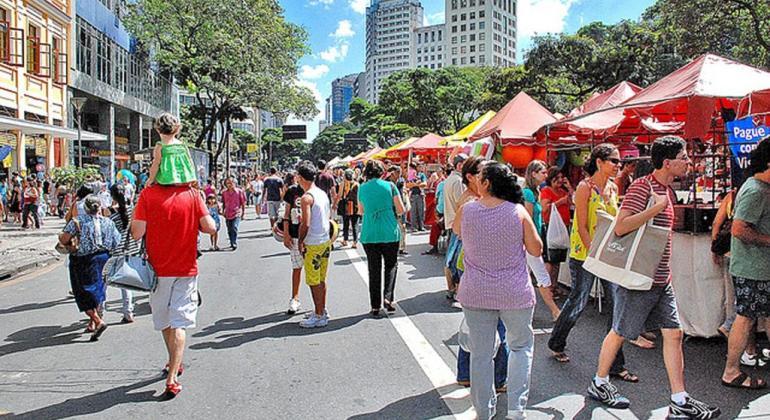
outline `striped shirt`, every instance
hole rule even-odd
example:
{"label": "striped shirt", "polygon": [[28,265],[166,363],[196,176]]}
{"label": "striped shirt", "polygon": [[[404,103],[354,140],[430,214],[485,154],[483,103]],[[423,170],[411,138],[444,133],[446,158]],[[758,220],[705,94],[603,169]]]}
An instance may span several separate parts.
{"label": "striped shirt", "polygon": [[[670,229],[674,227],[674,209],[673,204],[676,200],[675,195],[670,187],[664,185],[657,181],[653,175],[648,175],[633,182],[626,192],[625,198],[622,203],[621,211],[627,211],[633,214],[642,212],[648,207],[648,203],[651,195],[651,186],[657,195],[668,195],[668,204],[666,208],[655,216],[653,220],[653,225]],[[661,260],[658,265],[654,279],[653,285],[658,286],[665,286],[671,281],[671,257],[673,233],[670,233],[666,247]]]}
{"label": "striped shirt", "polygon": [[130,230],[129,228],[132,217],[132,209],[129,205],[127,208],[127,214],[129,222],[129,226],[124,226],[119,213],[115,210],[110,216],[110,218],[114,223],[121,235],[121,241],[116,249],[110,254],[114,256],[131,255],[138,255],[140,252],[139,242],[130,238]]}

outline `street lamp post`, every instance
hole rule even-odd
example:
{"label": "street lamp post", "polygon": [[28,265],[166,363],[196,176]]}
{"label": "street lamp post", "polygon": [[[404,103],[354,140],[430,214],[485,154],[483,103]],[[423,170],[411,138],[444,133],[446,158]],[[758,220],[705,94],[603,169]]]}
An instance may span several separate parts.
{"label": "street lamp post", "polygon": [[82,156],[82,109],[88,98],[82,97],[72,97],[71,102],[77,113],[77,117],[78,133],[77,137],[78,147],[78,165],[81,169],[83,167]]}

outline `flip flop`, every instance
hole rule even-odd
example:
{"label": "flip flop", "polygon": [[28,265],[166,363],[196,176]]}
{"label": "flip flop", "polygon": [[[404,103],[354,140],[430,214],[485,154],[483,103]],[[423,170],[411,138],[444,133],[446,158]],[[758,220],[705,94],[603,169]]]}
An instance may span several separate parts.
{"label": "flip flop", "polygon": [[182,389],[182,385],[177,382],[176,383],[166,384],[166,388],[164,392],[160,398],[165,401],[170,400],[176,397],[180,393]]}
{"label": "flip flop", "polygon": [[[742,373],[732,380],[733,381],[728,382],[724,380],[721,381],[723,386],[734,388],[749,389],[755,390],[759,389],[763,389],[767,387],[767,382],[766,382],[760,378],[750,377],[747,373],[741,372]],[[750,380],[748,385],[744,385],[744,381],[748,378]]]}
{"label": "flip flop", "polygon": [[[169,373],[169,369],[168,364],[162,369],[161,373],[163,377],[167,377],[167,376]],[[181,363],[177,373],[177,377],[181,377],[184,372],[184,365],[182,364]]]}
{"label": "flip flop", "polygon": [[99,340],[100,337],[104,332],[107,328],[107,324],[103,321],[102,325],[97,328],[93,333],[90,339],[91,342],[95,342]]}
{"label": "flip flop", "polygon": [[626,369],[625,369],[619,373],[610,373],[610,377],[619,379],[625,382],[633,383],[637,383],[640,381],[639,380],[638,376],[632,373]]}
{"label": "flip flop", "polygon": [[642,349],[648,350],[653,349],[657,348],[656,347],[655,343],[647,339],[640,335],[637,339],[633,340],[630,341],[630,343]]}
{"label": "flip flop", "polygon": [[554,359],[560,363],[567,363],[571,360],[570,359],[565,352],[554,352],[552,356]]}

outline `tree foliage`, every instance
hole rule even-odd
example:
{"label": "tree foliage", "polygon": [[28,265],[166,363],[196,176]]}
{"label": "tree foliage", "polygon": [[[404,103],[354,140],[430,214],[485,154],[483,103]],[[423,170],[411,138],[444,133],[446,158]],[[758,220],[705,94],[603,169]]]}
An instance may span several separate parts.
{"label": "tree foliage", "polygon": [[284,21],[283,11],[276,0],[223,0],[214,2],[206,0],[140,0],[130,5],[126,25],[145,49],[153,51],[160,66],[170,71],[178,82],[197,97],[197,108],[190,114],[199,119],[202,128],[195,139],[195,145],[200,148],[204,143],[217,157],[223,148],[213,144],[216,123],[222,123],[229,135],[231,119],[237,119],[241,107],[252,106],[275,112],[290,113],[302,118],[311,118],[318,113],[311,90],[296,84],[297,61],[308,51],[306,44],[307,35],[303,28]]}
{"label": "tree foliage", "polygon": [[307,155],[308,144],[299,139],[283,140],[283,133],[281,128],[270,128],[263,131],[260,144],[263,158],[264,156],[268,162],[272,151],[272,161],[262,167],[274,166],[281,167],[287,167],[296,163],[297,158]]}
{"label": "tree foliage", "polygon": [[330,160],[336,157],[354,156],[369,149],[374,145],[370,143],[362,145],[345,141],[345,135],[350,134],[359,134],[358,129],[351,123],[344,122],[327,127],[314,139],[309,148],[307,158],[315,161],[319,159]]}

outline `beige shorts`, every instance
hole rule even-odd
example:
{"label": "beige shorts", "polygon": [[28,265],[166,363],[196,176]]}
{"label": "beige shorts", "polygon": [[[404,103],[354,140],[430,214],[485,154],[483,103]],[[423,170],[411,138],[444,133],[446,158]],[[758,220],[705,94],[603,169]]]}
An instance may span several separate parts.
{"label": "beige shorts", "polygon": [[158,277],[156,289],[150,295],[150,304],[153,318],[154,328],[159,331],[169,328],[187,329],[195,327],[198,307],[198,295],[197,276],[191,277]]}
{"label": "beige shorts", "polygon": [[304,265],[304,258],[299,250],[298,243],[298,239],[292,238],[292,247],[290,251],[291,262],[292,264],[292,269],[296,270],[297,269],[302,269]]}

